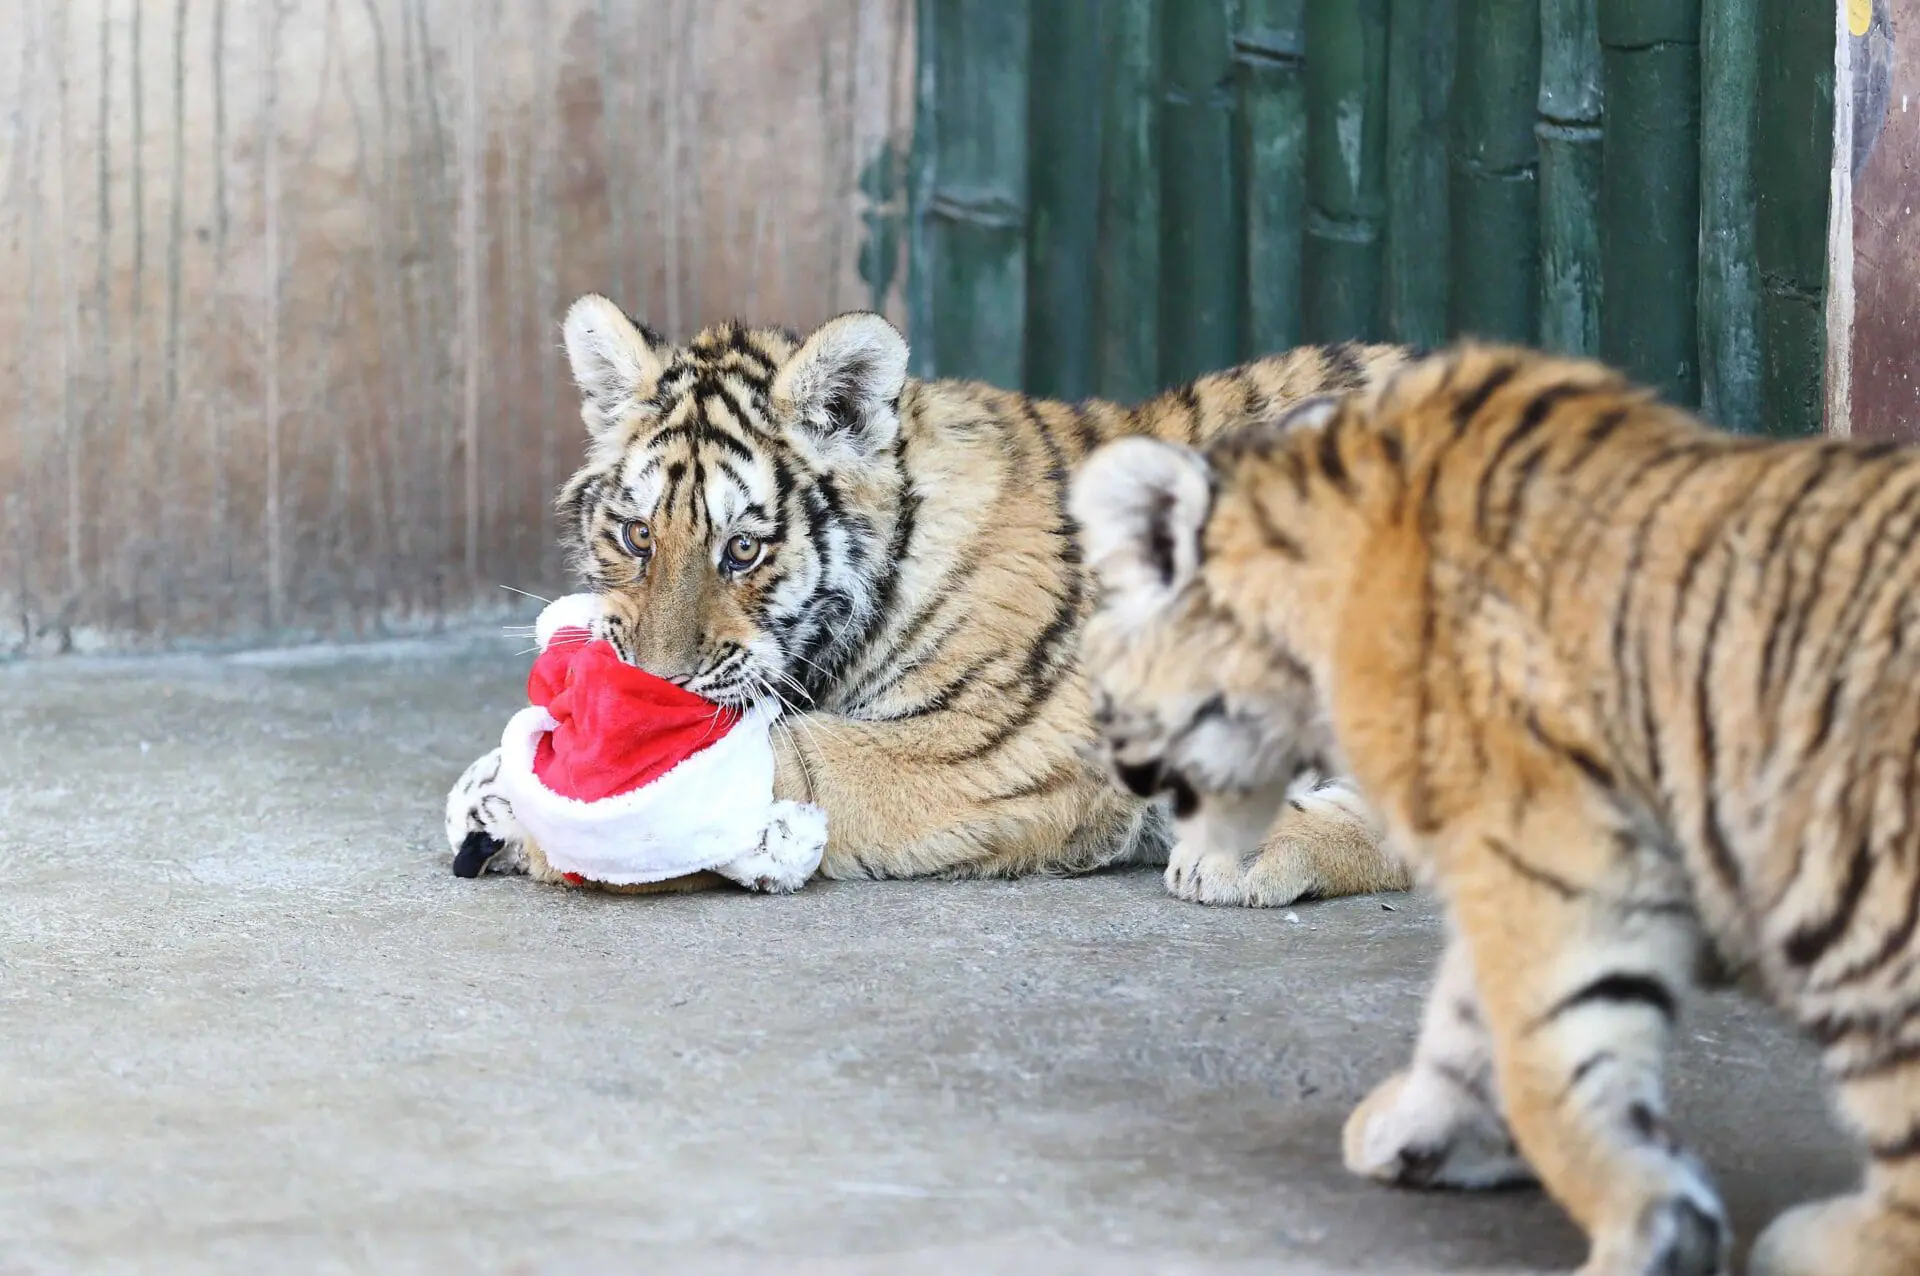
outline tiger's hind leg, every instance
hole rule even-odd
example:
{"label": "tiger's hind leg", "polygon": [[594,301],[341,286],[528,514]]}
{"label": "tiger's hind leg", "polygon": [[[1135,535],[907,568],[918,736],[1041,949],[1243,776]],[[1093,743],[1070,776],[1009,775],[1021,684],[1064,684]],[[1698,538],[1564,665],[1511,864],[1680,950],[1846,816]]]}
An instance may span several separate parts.
{"label": "tiger's hind leg", "polygon": [[1681,1148],[1669,1123],[1662,1074],[1678,1002],[1696,959],[1698,932],[1678,866],[1618,832],[1583,778],[1553,766],[1554,758],[1533,769],[1529,784],[1491,788],[1497,804],[1448,823],[1432,847],[1457,931],[1469,951],[1491,1039],[1502,1102],[1519,1149],[1549,1192],[1588,1234],[1591,1250],[1581,1276],[1720,1276],[1728,1270],[1729,1232],[1721,1202],[1697,1162]]}
{"label": "tiger's hind leg", "polygon": [[1355,789],[1341,780],[1297,787],[1282,804],[1265,795],[1244,798],[1219,794],[1201,795],[1196,815],[1178,823],[1178,839],[1169,858],[1165,878],[1168,890],[1178,898],[1209,904],[1276,908],[1308,897],[1325,899],[1370,892],[1407,889],[1411,880],[1405,866],[1384,847],[1383,835]]}
{"label": "tiger's hind leg", "polygon": [[1750,1259],[1752,1276],[1909,1276],[1920,1271],[1920,1039],[1919,1024],[1913,1024],[1905,1041],[1897,1036],[1865,1043],[1850,1035],[1828,1046],[1827,1069],[1837,1079],[1839,1106],[1846,1119],[1865,1136],[1869,1159],[1862,1190],[1852,1195],[1798,1206],[1779,1217],[1760,1234]]}
{"label": "tiger's hind leg", "polygon": [[1519,1153],[1500,1108],[1490,1043],[1474,986],[1471,961],[1462,944],[1449,942],[1424,1012],[1412,1063],[1375,1088],[1350,1116],[1343,1131],[1343,1159],[1350,1172],[1402,1187],[1480,1189],[1534,1182],[1533,1172]]}

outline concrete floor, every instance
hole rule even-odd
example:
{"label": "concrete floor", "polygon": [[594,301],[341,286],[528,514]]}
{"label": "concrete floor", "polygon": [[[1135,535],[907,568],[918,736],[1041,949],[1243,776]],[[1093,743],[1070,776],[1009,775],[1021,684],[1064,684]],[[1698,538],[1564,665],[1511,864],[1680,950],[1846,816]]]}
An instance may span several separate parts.
{"label": "concrete floor", "polygon": [[[518,703],[524,664],[496,639],[467,638],[331,652],[19,664],[0,678],[0,1273],[127,1270],[545,1272],[1205,1274],[1568,1270],[1582,1257],[1576,1233],[1539,1194],[1415,1195],[1350,1181],[1337,1166],[1341,1117],[1406,1051],[1438,933],[1433,907],[1401,896],[1271,911],[1209,910],[1167,899],[1153,873],[1002,883],[816,884],[790,899],[727,894],[629,900],[450,874],[438,822],[443,791]],[[1810,1056],[1752,1006],[1721,998],[1690,1011],[1676,1083],[1683,1120],[1712,1163],[1745,1237],[1788,1202],[1845,1186],[1854,1169],[1818,1098]]]}

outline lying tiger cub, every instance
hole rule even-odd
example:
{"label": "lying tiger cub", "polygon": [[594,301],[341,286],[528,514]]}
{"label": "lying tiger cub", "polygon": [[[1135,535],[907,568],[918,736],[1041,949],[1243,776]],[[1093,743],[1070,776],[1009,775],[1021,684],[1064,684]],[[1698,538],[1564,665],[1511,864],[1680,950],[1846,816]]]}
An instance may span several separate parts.
{"label": "lying tiger cub", "polygon": [[[1095,446],[1126,434],[1192,442],[1274,417],[1314,393],[1365,387],[1407,359],[1397,347],[1344,345],[1296,350],[1198,380],[1131,409],[1097,401],[1069,407],[970,382],[909,379],[906,342],[884,318],[867,312],[839,316],[803,339],[786,331],[721,324],[676,347],[595,295],[572,306],[563,330],[588,432],[588,456],[558,500],[573,567],[604,606],[594,630],[630,662],[722,705],[777,704],[775,796],[823,807],[829,834],[820,872],[834,878],[1077,872],[1122,862],[1169,863],[1169,822],[1160,805],[1111,790],[1097,757],[1079,636],[1094,599],[1065,505],[1068,473]],[[1264,905],[1406,882],[1346,789],[1312,790],[1230,852],[1183,839],[1166,877],[1176,895],[1209,903]],[[456,848],[478,835],[496,869],[554,876],[494,785],[496,759],[471,765],[449,799],[448,832]],[[762,876],[747,885],[791,890],[798,882]]]}
{"label": "lying tiger cub", "polygon": [[[1413,365],[1369,391],[1301,406],[1287,421],[1213,442],[1204,455],[1159,441],[1122,440],[1095,454],[1076,481],[1072,502],[1105,589],[1089,634],[1124,634],[1163,662],[1151,687],[1110,685],[1116,655],[1090,666],[1101,692],[1130,706],[1106,717],[1112,755],[1239,837],[1279,808],[1288,778],[1302,766],[1347,765],[1389,834],[1446,901],[1453,934],[1410,1067],[1375,1090],[1347,1123],[1345,1157],[1351,1170],[1408,1185],[1483,1186],[1535,1174],[1591,1238],[1587,1276],[1713,1276],[1728,1270],[1730,1239],[1720,1199],[1669,1123],[1661,1073],[1678,1006],[1703,955],[1767,995],[1822,1047],[1843,1115],[1866,1145],[1866,1176],[1857,1194],[1788,1211],[1757,1238],[1750,1269],[1759,1276],[1909,1276],[1920,1271],[1920,552],[1920,451],[1831,440],[1766,441],[1715,432],[1599,365],[1507,349],[1466,347]],[[1133,724],[1152,714],[1201,728],[1147,736]]]}

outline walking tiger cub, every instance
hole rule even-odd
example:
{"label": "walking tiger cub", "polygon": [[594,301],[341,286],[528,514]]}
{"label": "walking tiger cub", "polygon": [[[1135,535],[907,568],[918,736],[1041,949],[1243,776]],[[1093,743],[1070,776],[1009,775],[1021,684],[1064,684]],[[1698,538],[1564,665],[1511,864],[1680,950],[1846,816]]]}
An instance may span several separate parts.
{"label": "walking tiger cub", "polygon": [[[1408,358],[1398,347],[1345,344],[1288,351],[1205,377],[1134,407],[1046,402],[972,382],[908,378],[907,343],[879,314],[843,314],[807,335],[721,323],[676,346],[595,295],[573,304],[563,331],[588,433],[587,459],[560,494],[560,518],[572,566],[604,607],[596,629],[626,660],[724,705],[777,704],[775,795],[824,807],[829,823],[821,874],[840,878],[1082,871],[1122,862],[1169,863],[1167,883],[1178,896],[1216,904],[1282,905],[1307,892],[1406,884],[1343,789],[1311,793],[1228,858],[1173,847],[1162,806],[1112,791],[1097,763],[1079,637],[1093,594],[1064,505],[1070,470],[1097,444],[1130,433],[1191,442],[1274,417],[1313,393],[1365,387]],[[449,796],[445,826],[459,865],[555,876],[495,788],[496,758],[476,761]]]}
{"label": "walking tiger cub", "polygon": [[[1728,971],[1778,1004],[1820,1046],[1844,1116],[1866,1145],[1865,1180],[1856,1195],[1792,1209],[1758,1237],[1750,1269],[1762,1276],[1909,1276],[1920,1271],[1920,552],[1920,451],[1831,440],[1765,441],[1716,432],[1595,364],[1499,348],[1465,347],[1414,364],[1377,389],[1303,406],[1282,423],[1190,449],[1138,439],[1103,447],[1077,477],[1072,502],[1104,591],[1088,635],[1124,649],[1127,634],[1165,654],[1144,685],[1125,664],[1090,662],[1105,719],[1111,755],[1206,812],[1255,828],[1297,766],[1349,767],[1390,839],[1446,902],[1452,933],[1411,1066],[1377,1088],[1347,1122],[1345,1161],[1356,1172],[1408,1185],[1482,1186],[1535,1174],[1589,1235],[1588,1276],[1706,1276],[1728,1270],[1730,1239],[1718,1194],[1675,1137],[1663,1095],[1663,1062],[1682,994],[1702,966]],[[1138,736],[1167,685],[1189,729]]]}

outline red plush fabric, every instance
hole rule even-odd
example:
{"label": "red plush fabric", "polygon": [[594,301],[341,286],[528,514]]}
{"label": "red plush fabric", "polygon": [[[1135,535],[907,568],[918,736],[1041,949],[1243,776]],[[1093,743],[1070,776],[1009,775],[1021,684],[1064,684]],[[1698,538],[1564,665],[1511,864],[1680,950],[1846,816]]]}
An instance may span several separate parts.
{"label": "red plush fabric", "polygon": [[608,642],[590,639],[585,629],[560,629],[534,663],[528,682],[529,702],[545,707],[558,724],[537,746],[533,772],[555,794],[592,802],[638,789],[725,736],[739,719],[738,711],[720,706],[620,660]]}

